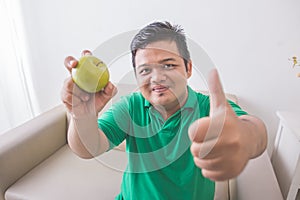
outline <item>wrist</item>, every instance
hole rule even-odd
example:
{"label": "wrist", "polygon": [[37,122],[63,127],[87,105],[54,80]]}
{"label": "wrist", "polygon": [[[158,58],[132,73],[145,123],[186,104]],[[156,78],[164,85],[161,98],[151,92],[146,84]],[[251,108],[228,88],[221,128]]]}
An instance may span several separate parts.
{"label": "wrist", "polygon": [[257,119],[252,120],[254,119],[252,117],[248,116],[241,119],[243,126],[241,130],[245,130],[243,132],[243,137],[244,143],[249,159],[255,158],[256,157],[263,153],[266,148],[266,132],[263,123],[258,123]]}

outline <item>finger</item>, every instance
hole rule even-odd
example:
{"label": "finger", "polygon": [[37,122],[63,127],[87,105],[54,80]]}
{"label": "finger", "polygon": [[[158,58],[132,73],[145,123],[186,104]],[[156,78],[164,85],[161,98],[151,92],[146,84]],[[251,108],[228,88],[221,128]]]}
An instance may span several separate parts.
{"label": "finger", "polygon": [[214,159],[201,159],[197,157],[194,157],[194,161],[195,165],[202,169],[214,171],[223,170],[224,168],[223,163],[220,158]]}
{"label": "finger", "polygon": [[70,106],[77,106],[82,103],[82,100],[79,98],[69,93],[70,94],[67,94],[64,96],[62,101],[66,104]]}
{"label": "finger", "polygon": [[76,106],[84,101],[83,99],[82,101],[83,97],[78,96],[74,95],[73,91],[72,90],[64,89],[61,92],[61,99],[63,102],[64,103],[70,106]]}
{"label": "finger", "polygon": [[109,101],[117,92],[117,88],[110,82],[108,82],[108,83],[103,90],[97,93],[96,94],[96,104],[97,108],[96,108],[98,112],[102,110],[103,108]]}
{"label": "finger", "polygon": [[63,89],[61,92],[61,99],[65,106],[68,110],[70,112],[74,111],[73,110],[72,108],[76,106],[77,106],[82,103],[82,100],[71,93]]}
{"label": "finger", "polygon": [[194,161],[195,165],[201,169],[203,176],[212,180],[216,181],[218,180],[219,181],[228,179],[228,177],[232,176],[228,171],[230,172],[232,168],[231,164],[227,162],[224,162],[220,157],[213,159],[201,159],[197,157],[194,157]]}
{"label": "finger", "polygon": [[89,50],[83,50],[81,54],[81,56],[88,55],[92,55],[92,52]]}
{"label": "finger", "polygon": [[80,89],[74,82],[71,77],[70,77],[65,80],[62,92],[62,94],[64,93],[69,94],[73,96],[75,96],[81,99],[81,101],[88,101],[90,97],[90,94]]}
{"label": "finger", "polygon": [[104,87],[103,94],[110,98],[112,98],[117,92],[117,88],[109,81],[107,85]]}
{"label": "finger", "polygon": [[229,173],[224,172],[226,171],[220,170],[215,171],[213,170],[209,170],[203,169],[202,171],[202,175],[207,178],[213,181],[224,181],[230,179],[230,177]]}
{"label": "finger", "polygon": [[[221,134],[223,130],[226,118],[226,114],[227,102],[221,83],[218,73],[216,69],[213,69],[210,73],[209,75],[208,84],[210,95],[210,112],[209,116],[210,120],[209,126],[206,130],[206,133],[201,135],[205,135],[205,138],[197,141],[198,142],[205,142],[220,137]],[[210,144],[205,153],[209,153],[209,151],[213,148],[215,144],[211,143]],[[218,140],[212,140],[216,142]]]}
{"label": "finger", "polygon": [[220,143],[218,143],[218,138],[214,138],[216,139],[209,140],[202,143],[193,142],[190,148],[191,152],[194,157],[197,157],[203,159],[214,159],[222,156],[224,153],[221,148]]}
{"label": "finger", "polygon": [[74,83],[73,86],[72,94],[77,97],[81,99],[81,101],[86,102],[90,100],[90,97],[92,94],[86,92],[80,88]]}
{"label": "finger", "polygon": [[208,118],[202,118],[197,120],[193,123],[190,126],[188,132],[189,132],[189,136],[191,141],[202,142],[205,140],[209,140],[213,138],[218,137],[219,134],[222,130],[225,118],[225,110],[226,100],[218,74],[217,69],[216,71],[215,69],[210,72],[209,76],[208,83],[210,94],[210,117]]}
{"label": "finger", "polygon": [[214,117],[215,118],[209,117],[203,117],[193,122],[190,126],[188,130],[188,134],[191,141],[200,143],[202,142],[211,140],[219,137],[224,127],[224,123],[220,118]]}
{"label": "finger", "polygon": [[194,142],[194,141],[199,143],[204,141],[205,137],[209,127],[210,122],[210,118],[208,117],[203,117],[193,122],[189,127],[188,132],[190,140]]}
{"label": "finger", "polygon": [[216,69],[214,69],[210,72],[208,80],[208,84],[210,95],[210,116],[212,116],[214,112],[215,113],[221,112],[225,110],[226,105],[227,101],[222,86],[218,73]]}
{"label": "finger", "polygon": [[69,113],[72,113],[72,105],[71,105],[67,103],[63,102],[66,108]]}
{"label": "finger", "polygon": [[74,57],[70,56],[69,56],[65,58],[64,63],[65,66],[70,73],[71,73],[72,68],[75,68],[78,62]]}

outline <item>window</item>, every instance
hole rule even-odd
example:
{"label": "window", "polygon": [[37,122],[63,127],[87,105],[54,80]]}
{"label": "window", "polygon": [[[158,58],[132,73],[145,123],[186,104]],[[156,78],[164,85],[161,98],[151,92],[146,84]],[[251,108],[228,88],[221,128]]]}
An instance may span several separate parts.
{"label": "window", "polygon": [[25,60],[26,60],[25,43],[22,27],[20,11],[18,5],[19,1],[4,0],[0,0],[0,25],[1,29],[0,34],[0,103],[0,134],[3,134],[7,130],[12,128],[20,124],[34,116],[32,87],[30,87],[31,81]]}

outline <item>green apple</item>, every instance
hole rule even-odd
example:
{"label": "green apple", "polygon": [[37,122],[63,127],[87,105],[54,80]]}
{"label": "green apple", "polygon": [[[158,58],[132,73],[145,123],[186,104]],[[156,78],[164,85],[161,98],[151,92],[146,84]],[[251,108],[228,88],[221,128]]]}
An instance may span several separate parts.
{"label": "green apple", "polygon": [[109,80],[109,72],[107,67],[103,61],[96,57],[91,55],[85,55],[80,58],[76,67],[72,69],[72,78],[75,83],[82,89],[87,92],[92,93],[98,92],[99,91],[106,86]]}

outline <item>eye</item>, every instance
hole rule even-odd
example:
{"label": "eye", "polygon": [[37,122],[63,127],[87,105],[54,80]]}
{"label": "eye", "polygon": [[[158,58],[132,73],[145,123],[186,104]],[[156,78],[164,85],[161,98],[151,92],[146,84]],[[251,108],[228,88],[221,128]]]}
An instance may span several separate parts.
{"label": "eye", "polygon": [[163,67],[165,69],[172,69],[177,65],[171,64],[164,64]]}
{"label": "eye", "polygon": [[139,74],[144,75],[146,75],[150,73],[151,71],[151,69],[149,68],[144,68],[140,70],[139,73]]}

